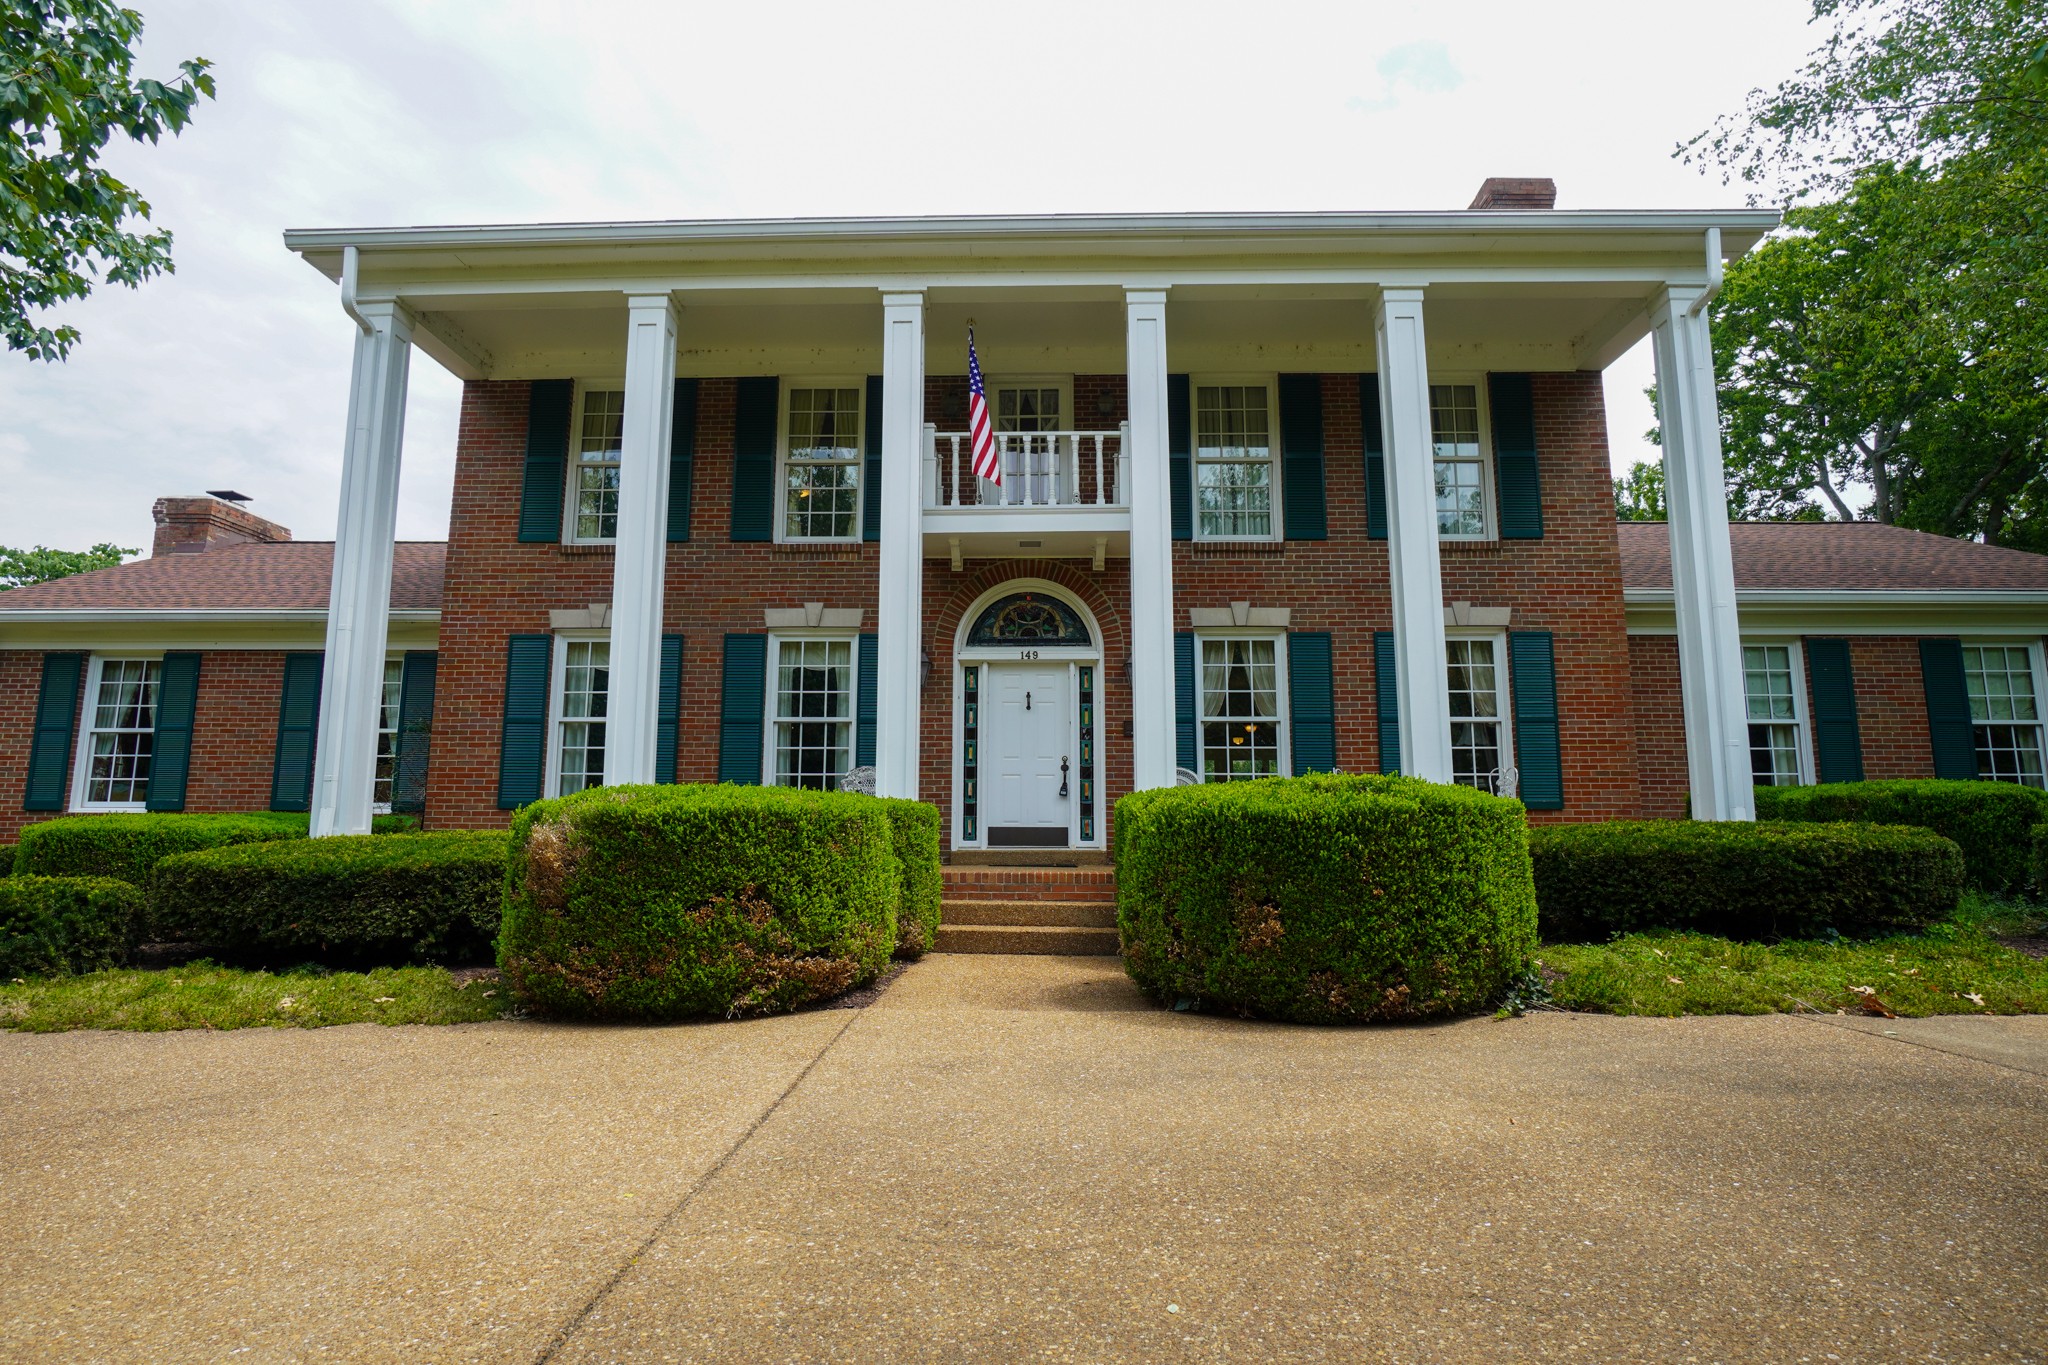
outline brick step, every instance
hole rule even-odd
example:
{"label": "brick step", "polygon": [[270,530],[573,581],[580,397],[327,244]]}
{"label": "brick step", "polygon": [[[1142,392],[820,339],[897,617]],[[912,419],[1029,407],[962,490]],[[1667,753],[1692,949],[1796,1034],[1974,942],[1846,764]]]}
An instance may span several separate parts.
{"label": "brick step", "polygon": [[950,867],[942,869],[943,895],[964,900],[1012,900],[1113,901],[1115,897],[1115,876],[1113,868],[1076,868]]}
{"label": "brick step", "polygon": [[995,849],[991,850],[958,850],[947,855],[951,866],[1005,866],[1096,867],[1109,865],[1106,851],[1090,849]]}
{"label": "brick step", "polygon": [[983,954],[1040,954],[1074,956],[1113,956],[1119,953],[1119,937],[1114,929],[1055,926],[1036,926],[953,925],[941,922],[934,946],[935,952]]}
{"label": "brick step", "polygon": [[963,900],[946,900],[942,906],[942,923],[955,925],[1114,928],[1116,923],[1114,904],[1096,901],[1018,901]]}

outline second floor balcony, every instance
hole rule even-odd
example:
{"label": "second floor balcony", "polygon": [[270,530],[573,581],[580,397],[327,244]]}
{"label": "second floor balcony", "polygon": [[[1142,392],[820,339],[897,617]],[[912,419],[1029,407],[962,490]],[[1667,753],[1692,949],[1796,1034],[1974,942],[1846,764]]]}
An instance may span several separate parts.
{"label": "second floor balcony", "polygon": [[1121,556],[1128,553],[1129,519],[1127,466],[1128,422],[1112,429],[1005,431],[994,435],[1000,479],[982,478],[974,468],[971,433],[925,425],[922,475],[925,553],[955,557]]}

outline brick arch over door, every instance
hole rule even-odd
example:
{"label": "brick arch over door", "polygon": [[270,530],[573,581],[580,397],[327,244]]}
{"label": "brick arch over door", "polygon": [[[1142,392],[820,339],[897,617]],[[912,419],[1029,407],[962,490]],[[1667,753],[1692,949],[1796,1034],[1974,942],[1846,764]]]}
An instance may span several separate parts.
{"label": "brick arch over door", "polygon": [[1017,559],[970,564],[965,572],[954,574],[944,561],[927,561],[925,568],[927,613],[924,646],[932,663],[924,689],[920,796],[942,811],[942,838],[948,848],[952,837],[952,757],[957,735],[953,705],[954,647],[964,616],[982,596],[1012,580],[1031,579],[1052,583],[1076,597],[1093,617],[1101,637],[1104,835],[1110,834],[1110,810],[1115,799],[1131,789],[1129,730],[1133,711],[1123,669],[1130,647],[1127,602],[1128,562],[1113,559],[1101,574],[1063,560]]}

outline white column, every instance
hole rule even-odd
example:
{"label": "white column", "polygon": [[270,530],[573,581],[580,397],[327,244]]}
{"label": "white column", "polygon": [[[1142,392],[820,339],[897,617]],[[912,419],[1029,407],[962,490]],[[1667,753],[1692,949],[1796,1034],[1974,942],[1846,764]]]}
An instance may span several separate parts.
{"label": "white column", "polygon": [[1671,558],[1692,816],[1704,820],[1753,820],[1755,815],[1741,666],[1740,635],[1732,571],[1713,359],[1707,317],[1689,311],[1700,290],[1667,289],[1653,311],[1654,354],[1666,484]]}
{"label": "white column", "polygon": [[1383,289],[1375,323],[1383,429],[1389,555],[1402,774],[1447,783],[1452,777],[1444,622],[1422,290],[1418,288]]}
{"label": "white column", "polygon": [[1130,534],[1131,674],[1133,789],[1140,790],[1174,785],[1176,774],[1171,508],[1167,382],[1166,291],[1129,288],[1126,292],[1129,425],[1125,461],[1129,476]]}
{"label": "white column", "polygon": [[403,305],[387,301],[357,304],[362,326],[356,339],[330,593],[311,811],[311,833],[316,836],[370,832],[379,712],[382,700],[402,441],[413,321]]}
{"label": "white column", "polygon": [[879,533],[879,584],[877,622],[876,793],[881,796],[916,799],[919,787],[922,669],[922,516],[920,475],[924,413],[924,297],[921,291],[884,294],[881,526]]}
{"label": "white column", "polygon": [[661,636],[666,559],[668,499],[677,332],[676,310],[669,294],[629,296],[625,386],[610,626],[605,771],[607,785],[652,783],[655,779]]}

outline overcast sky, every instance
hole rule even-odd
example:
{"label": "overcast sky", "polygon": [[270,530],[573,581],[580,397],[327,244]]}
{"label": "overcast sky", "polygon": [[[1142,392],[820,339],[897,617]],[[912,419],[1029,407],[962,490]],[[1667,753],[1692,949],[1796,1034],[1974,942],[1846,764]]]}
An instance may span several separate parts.
{"label": "overcast sky", "polygon": [[[133,291],[115,288],[61,314],[86,334],[69,361],[48,366],[0,351],[0,544],[149,546],[153,497],[232,486],[305,540],[333,535],[352,335],[332,285],[281,247],[286,227],[738,216],[1092,211],[1461,209],[1486,175],[1553,176],[1562,209],[1739,206],[1741,194],[1672,160],[1671,147],[1791,70],[1817,39],[1805,0],[1727,0],[1709,10],[1633,0],[1580,0],[1566,8],[1515,3],[1124,3],[743,5],[472,0],[131,0],[146,16],[143,71],[165,77],[188,55],[212,58],[220,92],[182,136],[156,148],[116,146],[110,159],[176,234],[177,273]],[[414,355],[398,534],[417,540],[445,535],[459,384],[430,359]],[[1610,435],[1618,468],[1646,454],[1648,349],[1640,346],[1607,372]]]}

